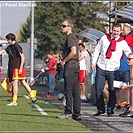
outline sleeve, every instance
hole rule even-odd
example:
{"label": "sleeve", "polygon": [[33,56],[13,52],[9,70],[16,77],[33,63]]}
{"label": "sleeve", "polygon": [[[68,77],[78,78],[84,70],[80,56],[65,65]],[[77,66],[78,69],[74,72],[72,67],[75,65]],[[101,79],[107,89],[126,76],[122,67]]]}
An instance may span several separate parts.
{"label": "sleeve", "polygon": [[19,55],[21,53],[22,54],[23,53],[22,48],[21,46],[17,44],[16,46],[15,44],[15,48]]}
{"label": "sleeve", "polygon": [[83,56],[85,58],[87,56],[85,52],[81,52],[80,55],[81,56]]}
{"label": "sleeve", "polygon": [[75,35],[74,34],[70,34],[67,39],[68,45],[69,48],[73,46],[76,46],[77,44],[77,39]]}
{"label": "sleeve", "polygon": [[131,36],[130,34],[128,35],[127,36],[125,39],[129,46],[133,49],[133,36]]}
{"label": "sleeve", "polygon": [[101,53],[102,49],[103,37],[99,40],[99,41],[95,48],[94,52],[92,54],[92,63],[95,64],[96,64],[98,58],[100,53]]}
{"label": "sleeve", "polygon": [[9,51],[9,46],[6,48],[5,49],[5,50],[8,55]]}
{"label": "sleeve", "polygon": [[126,41],[124,39],[124,48],[123,49],[126,56],[127,56],[131,53],[132,53],[131,49],[128,45]]}

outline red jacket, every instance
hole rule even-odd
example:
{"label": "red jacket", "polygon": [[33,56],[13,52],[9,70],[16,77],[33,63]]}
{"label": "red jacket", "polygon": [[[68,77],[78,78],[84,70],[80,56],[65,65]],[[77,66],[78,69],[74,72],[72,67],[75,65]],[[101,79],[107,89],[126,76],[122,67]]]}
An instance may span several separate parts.
{"label": "red jacket", "polygon": [[130,34],[128,34],[125,39],[129,46],[131,47],[131,48],[133,52],[133,36]]}

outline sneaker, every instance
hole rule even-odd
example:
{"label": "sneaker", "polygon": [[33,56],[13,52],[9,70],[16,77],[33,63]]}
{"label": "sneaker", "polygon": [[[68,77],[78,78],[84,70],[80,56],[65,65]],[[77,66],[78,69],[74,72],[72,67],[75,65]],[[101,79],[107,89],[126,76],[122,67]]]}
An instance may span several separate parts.
{"label": "sneaker", "polygon": [[83,96],[80,96],[81,101],[82,100],[86,100],[86,96],[85,95],[81,95]]}
{"label": "sneaker", "polygon": [[52,94],[48,94],[47,93],[46,98],[52,98],[54,96]]}
{"label": "sneaker", "polygon": [[17,106],[17,103],[12,102],[6,105],[7,106]]}
{"label": "sneaker", "polygon": [[79,114],[78,116],[72,115],[72,119],[77,120],[75,121],[80,121],[81,120],[81,116]]}
{"label": "sneaker", "polygon": [[31,103],[33,104],[39,99],[35,97],[35,98],[32,99]]}
{"label": "sneaker", "polygon": [[119,105],[117,105],[116,109],[121,109],[121,106]]}
{"label": "sneaker", "polygon": [[130,112],[130,110],[126,110],[124,113],[118,115],[122,117],[127,117],[127,116]]}
{"label": "sneaker", "polygon": [[133,117],[133,111],[131,109],[130,112],[126,115],[129,117]]}
{"label": "sneaker", "polygon": [[56,117],[56,118],[61,119],[71,119],[72,118],[72,114],[62,114],[57,116]]}
{"label": "sneaker", "polygon": [[128,104],[124,107],[128,110],[129,110],[130,106],[130,104]]}

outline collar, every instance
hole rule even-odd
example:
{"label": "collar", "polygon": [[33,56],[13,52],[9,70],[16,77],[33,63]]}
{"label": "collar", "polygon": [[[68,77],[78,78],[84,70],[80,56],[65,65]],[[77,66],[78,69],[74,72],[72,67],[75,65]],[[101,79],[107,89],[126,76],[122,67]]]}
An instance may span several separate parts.
{"label": "collar", "polygon": [[115,38],[113,39],[117,40],[121,37],[119,36],[116,38],[113,37],[111,33],[111,39]]}

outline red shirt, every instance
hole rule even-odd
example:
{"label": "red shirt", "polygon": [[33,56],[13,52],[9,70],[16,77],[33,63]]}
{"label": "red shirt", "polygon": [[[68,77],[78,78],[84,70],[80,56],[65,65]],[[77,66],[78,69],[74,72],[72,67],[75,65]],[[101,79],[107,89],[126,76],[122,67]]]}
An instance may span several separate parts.
{"label": "red shirt", "polygon": [[131,48],[133,52],[133,36],[130,34],[128,34],[125,39],[129,46],[131,47]]}
{"label": "red shirt", "polygon": [[[57,67],[57,61],[55,57],[51,57],[53,58],[49,59],[48,66],[48,68],[51,68],[56,65]],[[48,70],[48,74],[56,74],[56,69],[57,68]]]}

